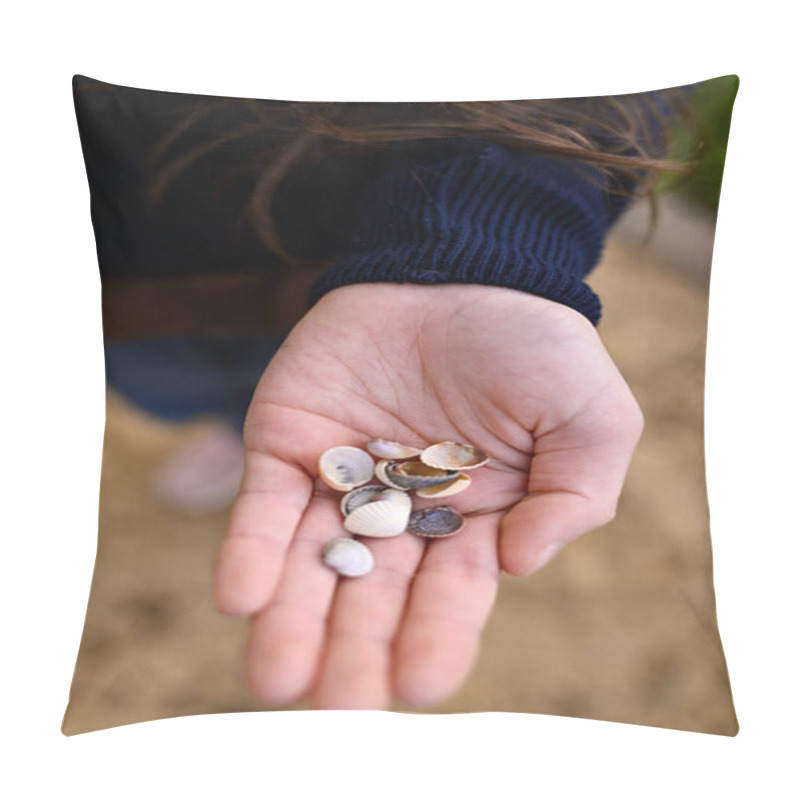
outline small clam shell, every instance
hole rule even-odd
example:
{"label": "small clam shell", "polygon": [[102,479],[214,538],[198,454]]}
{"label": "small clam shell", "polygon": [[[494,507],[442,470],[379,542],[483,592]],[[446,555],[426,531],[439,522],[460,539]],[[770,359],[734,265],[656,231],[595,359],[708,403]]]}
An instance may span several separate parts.
{"label": "small clam shell", "polygon": [[457,472],[434,468],[427,465],[418,460],[400,462],[384,460],[378,463],[375,471],[378,478],[389,486],[405,490],[424,488],[451,482],[457,476]]}
{"label": "small clam shell", "polygon": [[365,451],[355,447],[342,446],[332,448],[323,453],[318,462],[320,477],[327,485],[340,491],[348,491],[367,482],[373,477],[375,464],[371,456]]}
{"label": "small clam shell", "polygon": [[384,484],[378,485],[369,485],[356,488],[344,495],[340,504],[340,508],[343,515],[346,516],[356,508],[377,499],[376,496],[388,490]]}
{"label": "small clam shell", "polygon": [[378,438],[370,440],[367,445],[367,450],[375,456],[382,459],[399,460],[418,457],[423,450],[410,446],[397,442]]}
{"label": "small clam shell", "polygon": [[449,506],[445,506],[416,511],[410,515],[407,528],[410,531],[424,537],[442,537],[454,534],[464,526],[464,517]]}
{"label": "small clam shell", "polygon": [[329,541],[324,545],[322,553],[324,563],[332,568],[342,575],[350,577],[358,577],[369,573],[374,567],[374,556],[367,546],[360,542],[348,537],[340,537]]}
{"label": "small clam shell", "polygon": [[393,499],[380,500],[369,502],[354,509],[344,520],[344,526],[346,530],[352,533],[364,536],[385,538],[395,536],[404,532],[409,519],[411,508],[410,497],[409,502],[405,504]]}
{"label": "small clam shell", "polygon": [[461,470],[477,468],[485,464],[488,460],[488,455],[471,445],[452,442],[442,442],[432,445],[424,450],[420,457],[422,462],[432,467],[447,470]]}
{"label": "small clam shell", "polygon": [[388,488],[381,483],[356,488],[343,497],[340,506],[342,514],[346,517],[357,508],[371,502],[382,501],[390,501],[402,504],[410,509],[412,503],[411,499],[407,493],[398,489]]}
{"label": "small clam shell", "polygon": [[392,502],[399,505],[403,508],[407,508],[410,514],[412,503],[411,498],[407,492],[403,490],[391,488],[383,488],[383,491],[374,498],[375,501],[383,501]]}
{"label": "small clam shell", "polygon": [[469,487],[472,481],[468,474],[458,474],[456,477],[447,483],[440,484],[435,486],[417,489],[415,495],[421,498],[426,498],[452,496],[463,491]]}

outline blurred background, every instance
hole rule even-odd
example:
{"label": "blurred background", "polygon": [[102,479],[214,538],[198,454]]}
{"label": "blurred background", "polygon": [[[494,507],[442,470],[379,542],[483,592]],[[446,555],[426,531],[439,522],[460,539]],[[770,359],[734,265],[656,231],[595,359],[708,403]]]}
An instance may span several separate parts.
{"label": "blurred background", "polygon": [[[702,428],[709,275],[715,223],[730,116],[738,82],[733,76],[703,83],[694,107],[704,134],[698,169],[689,177],[663,179],[656,228],[645,242],[649,222],[647,203],[634,204],[612,232],[601,264],[589,281],[604,302],[604,318],[598,331],[644,410],[646,429],[629,471],[617,519],[567,548],[545,569],[528,580],[505,576],[470,680],[449,701],[423,712],[396,705],[393,710],[412,713],[529,712],[630,723],[733,736],[738,730],[724,656],[716,624]],[[222,431],[218,417],[164,422],[109,388],[100,496],[98,555],[63,733],[69,735],[177,715],[253,711],[262,709],[247,695],[240,675],[247,621],[221,618],[212,607],[212,563],[225,531],[232,470],[207,476],[204,492],[175,482],[182,459]],[[217,436],[220,463],[236,461],[236,449]],[[679,129],[675,153],[693,146]]]}

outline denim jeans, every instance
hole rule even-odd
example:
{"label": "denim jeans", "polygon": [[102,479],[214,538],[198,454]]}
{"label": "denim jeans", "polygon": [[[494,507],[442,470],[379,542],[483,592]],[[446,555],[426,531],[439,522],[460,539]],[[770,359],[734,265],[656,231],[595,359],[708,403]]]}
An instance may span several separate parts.
{"label": "denim jeans", "polygon": [[199,415],[214,415],[228,420],[237,430],[241,430],[253,392],[264,370],[286,335],[251,335],[215,333],[195,336],[180,335],[105,343],[106,383],[144,410],[165,420],[183,421]]}

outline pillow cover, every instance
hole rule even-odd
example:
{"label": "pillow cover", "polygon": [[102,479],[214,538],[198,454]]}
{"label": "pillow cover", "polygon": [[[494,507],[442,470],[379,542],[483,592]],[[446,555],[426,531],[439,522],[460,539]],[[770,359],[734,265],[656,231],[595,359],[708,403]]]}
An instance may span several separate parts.
{"label": "pillow cover", "polygon": [[[708,279],[719,183],[737,78],[731,77],[636,96],[480,103],[304,103],[204,96],[134,89],[75,75],[73,88],[102,282],[107,394],[97,561],[63,732],[68,735],[170,716],[278,708],[379,708],[435,712],[512,711],[582,717],[726,735],[739,731],[715,611],[703,459],[703,388]],[[570,542],[551,564],[535,535],[537,516],[497,537],[498,520],[525,497],[528,469],[547,462],[550,433],[528,425],[531,452],[511,422],[483,404],[464,409],[465,388],[500,373],[502,402],[513,405],[530,372],[578,369],[577,340],[594,342],[594,326],[644,413],[645,431],[619,471],[624,480],[614,520],[600,514],[563,537]],[[437,541],[402,535],[369,543],[378,569],[364,577],[336,577],[319,554],[324,540],[346,535],[329,499],[286,511],[316,475],[320,443],[364,446],[368,437],[399,438],[417,447],[455,438],[482,446],[493,460],[473,473],[470,490],[438,502],[468,511],[465,530]],[[452,298],[459,298],[451,329],[463,318],[485,322],[464,351],[441,337],[447,398],[430,399],[438,377],[416,375],[415,356]],[[519,326],[507,337],[522,298],[533,330],[539,309],[551,323],[539,349]],[[661,215],[643,248],[649,221],[640,195],[656,176]],[[402,410],[382,408],[373,422],[374,398],[402,392],[420,378]],[[241,434],[254,392],[268,363],[271,375],[247,420],[250,454],[246,463]],[[365,383],[354,360],[339,371],[336,357],[353,343],[352,356],[374,368]],[[529,495],[577,494],[568,487],[589,460],[568,463],[566,486]],[[632,439],[636,417],[628,403],[619,434]],[[432,664],[453,676],[437,688],[424,670]],[[436,401],[450,414],[452,425],[436,425]],[[591,369],[570,377],[579,395]],[[566,347],[556,337],[564,324],[575,341]],[[284,396],[307,406],[280,412]],[[382,358],[399,342],[401,362]],[[309,359],[309,341],[327,356]],[[366,297],[363,314],[347,313]]]}

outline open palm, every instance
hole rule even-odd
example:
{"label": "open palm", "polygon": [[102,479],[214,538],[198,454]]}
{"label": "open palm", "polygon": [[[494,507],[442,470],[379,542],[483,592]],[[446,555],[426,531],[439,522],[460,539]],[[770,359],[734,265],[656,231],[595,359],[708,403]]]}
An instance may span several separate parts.
{"label": "open palm", "polygon": [[[326,295],[298,324],[266,370],[254,396],[245,426],[246,470],[216,567],[217,606],[224,614],[253,615],[246,658],[247,681],[254,695],[269,706],[285,705],[308,695],[314,708],[386,708],[394,695],[417,706],[438,702],[459,687],[475,660],[484,623],[494,602],[500,570],[525,576],[544,564],[562,545],[611,520],[642,422],[638,406],[588,320],[565,306],[512,290],[484,286],[363,284],[340,288]],[[467,516],[465,528],[455,536],[434,541],[408,534],[369,541],[377,567],[362,578],[340,578],[320,561],[322,544],[343,533],[338,494],[317,479],[317,460],[323,451],[338,444],[362,447],[375,436],[419,446],[445,440],[468,442],[490,454],[490,464],[471,473],[472,487],[446,501]],[[415,508],[442,503],[415,500]]]}

